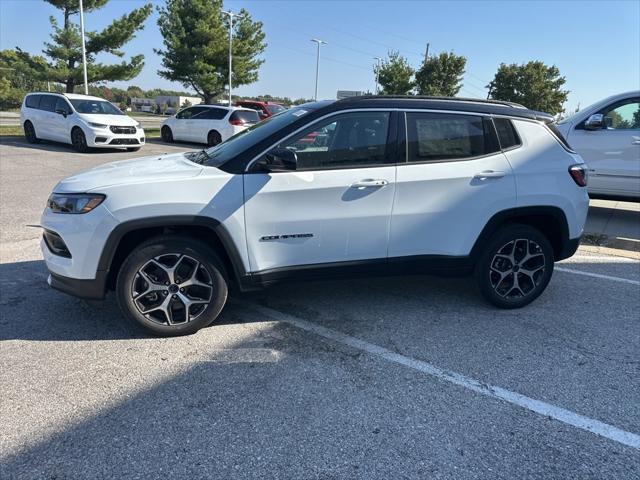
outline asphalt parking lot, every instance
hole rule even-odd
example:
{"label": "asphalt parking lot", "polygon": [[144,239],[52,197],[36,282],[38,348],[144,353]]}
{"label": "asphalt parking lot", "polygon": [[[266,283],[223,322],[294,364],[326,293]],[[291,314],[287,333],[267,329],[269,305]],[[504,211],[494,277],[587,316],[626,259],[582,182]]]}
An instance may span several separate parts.
{"label": "asphalt parking lot", "polygon": [[[499,311],[481,302],[470,280],[414,276],[289,284],[233,298],[216,324],[186,338],[150,339],[122,321],[113,298],[93,305],[49,289],[38,245],[40,231],[24,225],[37,223],[48,194],[59,179],[95,165],[132,156],[200,148],[193,145],[168,145],[152,142],[135,154],[111,151],[81,154],[55,144],[30,146],[15,138],[0,140],[0,415],[0,477],[34,479],[103,478],[460,479],[640,479],[640,260],[616,251],[581,248],[574,257],[558,265],[550,286],[534,304],[517,311]],[[627,213],[618,216],[615,203],[598,202],[596,225],[604,215],[619,218],[626,238],[640,225],[640,213],[634,205],[623,206]]]}

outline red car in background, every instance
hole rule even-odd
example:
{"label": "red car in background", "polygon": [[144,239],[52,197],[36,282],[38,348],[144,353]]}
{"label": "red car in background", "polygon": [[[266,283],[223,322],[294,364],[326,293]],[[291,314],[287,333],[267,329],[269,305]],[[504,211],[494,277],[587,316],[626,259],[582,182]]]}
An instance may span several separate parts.
{"label": "red car in background", "polygon": [[258,112],[261,121],[269,117],[286,110],[282,105],[272,102],[267,102],[252,100],[245,100],[236,102],[236,106],[252,109]]}

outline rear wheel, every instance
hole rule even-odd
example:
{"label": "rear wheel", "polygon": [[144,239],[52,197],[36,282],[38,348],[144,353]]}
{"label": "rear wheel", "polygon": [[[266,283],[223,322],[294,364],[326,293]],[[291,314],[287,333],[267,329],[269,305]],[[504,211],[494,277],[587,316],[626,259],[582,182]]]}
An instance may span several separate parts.
{"label": "rear wheel", "polygon": [[89,148],[87,144],[85,135],[83,131],[78,127],[76,127],[72,130],[71,135],[72,143],[76,151],[81,153],[85,153],[89,152]]}
{"label": "rear wheel", "polygon": [[213,322],[218,316],[225,304],[228,292],[226,277],[223,265],[217,256],[207,245],[187,237],[177,236],[155,237],[143,243],[130,254],[121,267],[117,278],[116,293],[119,306],[126,317],[152,334],[163,336],[176,336],[194,333]]}
{"label": "rear wheel", "polygon": [[208,133],[207,140],[208,147],[209,146],[213,146],[217,145],[222,142],[221,136],[219,132],[213,130]]}
{"label": "rear wheel", "polygon": [[492,236],[487,245],[486,251],[477,262],[475,274],[481,293],[485,299],[494,305],[503,308],[520,308],[535,300],[546,288],[551,278],[554,266],[554,258],[552,246],[545,236],[534,228],[524,225],[509,225],[501,229]]}
{"label": "rear wheel", "polygon": [[24,128],[25,137],[28,143],[33,144],[35,144],[39,142],[39,140],[36,135],[35,129],[33,125],[30,121],[26,121],[23,128]]}
{"label": "rear wheel", "polygon": [[161,137],[164,142],[169,143],[173,143],[174,140],[173,137],[171,129],[167,126],[163,126],[161,129]]}

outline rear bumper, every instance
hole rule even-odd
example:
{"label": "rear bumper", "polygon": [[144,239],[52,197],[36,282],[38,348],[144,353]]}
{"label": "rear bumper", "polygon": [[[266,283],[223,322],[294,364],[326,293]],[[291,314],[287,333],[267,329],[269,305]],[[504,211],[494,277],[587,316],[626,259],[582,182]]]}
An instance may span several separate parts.
{"label": "rear bumper", "polygon": [[563,246],[562,250],[556,256],[555,260],[558,261],[568,258],[574,255],[578,248],[580,243],[581,237],[573,239],[569,239]]}
{"label": "rear bumper", "polygon": [[106,272],[98,271],[95,279],[77,279],[63,276],[50,272],[47,282],[54,289],[79,298],[91,300],[100,300],[105,298],[107,276]]}

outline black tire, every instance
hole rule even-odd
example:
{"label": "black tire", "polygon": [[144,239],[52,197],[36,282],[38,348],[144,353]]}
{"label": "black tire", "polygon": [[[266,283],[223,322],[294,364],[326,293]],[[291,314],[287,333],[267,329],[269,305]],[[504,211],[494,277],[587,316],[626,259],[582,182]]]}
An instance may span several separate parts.
{"label": "black tire", "polygon": [[23,127],[24,131],[25,137],[28,143],[33,144],[39,143],[39,139],[37,137],[34,126],[33,125],[30,121],[26,121]]}
{"label": "black tire", "polygon": [[71,136],[72,144],[76,151],[80,153],[86,153],[90,151],[90,150],[87,144],[85,135],[81,128],[76,127],[71,131]]}
{"label": "black tire", "polygon": [[554,252],[549,240],[535,228],[526,225],[512,224],[501,228],[488,240],[484,253],[480,256],[475,268],[475,276],[482,295],[488,302],[498,307],[507,309],[520,308],[532,302],[545,290],[552,276],[554,265]]}
{"label": "black tire", "polygon": [[[176,235],[156,237],[144,242],[131,252],[119,270],[116,285],[116,295],[118,304],[125,317],[148,332],[158,336],[177,336],[191,334],[215,321],[225,305],[228,293],[228,285],[223,264],[213,250],[203,243],[188,237]],[[172,279],[164,268],[171,267],[175,260],[176,275]],[[183,300],[201,302],[188,307]],[[199,284],[181,287],[195,279]]]}
{"label": "black tire", "polygon": [[207,138],[207,144],[209,147],[217,145],[222,142],[221,136],[219,132],[213,130],[208,133]]}
{"label": "black tire", "polygon": [[163,142],[168,143],[173,143],[174,141],[171,129],[167,126],[163,126],[161,129],[161,138]]}
{"label": "black tire", "polygon": [[140,150],[142,148],[140,147],[129,147],[125,149],[129,152],[136,152]]}

